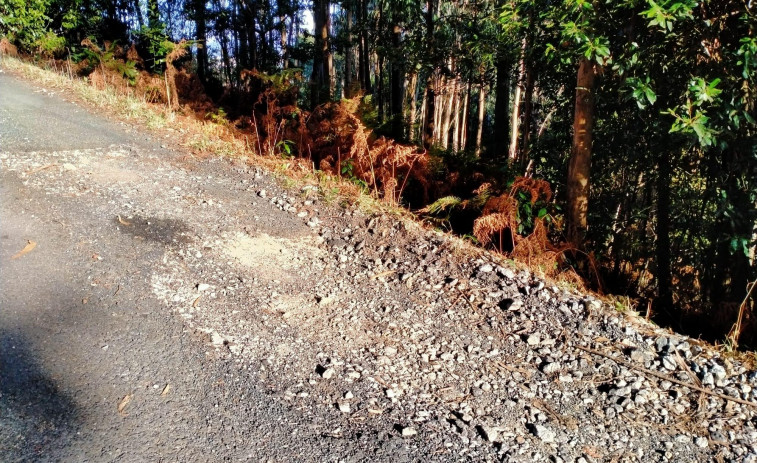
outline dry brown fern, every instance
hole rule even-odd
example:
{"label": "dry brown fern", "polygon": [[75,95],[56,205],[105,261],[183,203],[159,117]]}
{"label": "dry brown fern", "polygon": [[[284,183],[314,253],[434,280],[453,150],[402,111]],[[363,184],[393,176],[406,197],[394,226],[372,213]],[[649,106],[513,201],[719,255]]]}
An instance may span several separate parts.
{"label": "dry brown fern", "polygon": [[506,193],[501,195],[490,197],[485,204],[482,210],[482,215],[498,212],[504,212],[513,215],[513,224],[515,221],[515,217],[517,217],[517,200],[513,197]]}
{"label": "dry brown fern", "polygon": [[519,191],[524,191],[530,194],[531,204],[535,204],[540,198],[547,202],[551,201],[552,195],[552,191],[548,182],[543,180],[525,177],[517,177],[511,186],[510,195],[513,196]]}
{"label": "dry brown fern", "polygon": [[186,40],[181,40],[180,42],[174,45],[172,50],[167,54],[165,59],[166,69],[164,77],[165,77],[167,98],[169,108],[172,110],[178,109],[179,105],[179,101],[176,80],[178,71],[174,64],[175,61],[187,54],[187,44]]}
{"label": "dry brown fern", "polygon": [[18,51],[17,47],[10,42],[7,38],[3,37],[0,41],[0,56],[4,55],[15,58],[18,57]]}

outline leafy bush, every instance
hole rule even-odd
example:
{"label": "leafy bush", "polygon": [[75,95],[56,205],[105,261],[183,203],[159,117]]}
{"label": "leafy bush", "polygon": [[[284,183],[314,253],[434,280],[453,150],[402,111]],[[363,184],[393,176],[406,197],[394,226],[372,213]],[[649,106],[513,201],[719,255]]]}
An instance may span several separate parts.
{"label": "leafy bush", "polygon": [[22,50],[31,51],[35,48],[35,44],[43,35],[50,20],[46,15],[47,4],[47,0],[0,0],[0,36],[5,36],[11,41],[21,46]]}
{"label": "leafy bush", "polygon": [[41,37],[35,41],[35,45],[38,52],[43,58],[52,58],[60,56],[65,51],[66,41],[64,37],[58,35],[51,31],[48,31]]}

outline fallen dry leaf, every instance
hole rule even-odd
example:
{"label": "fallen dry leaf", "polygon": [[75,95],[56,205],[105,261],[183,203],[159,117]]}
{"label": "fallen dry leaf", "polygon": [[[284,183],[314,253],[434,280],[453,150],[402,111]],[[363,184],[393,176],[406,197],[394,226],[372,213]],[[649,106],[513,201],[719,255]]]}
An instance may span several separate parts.
{"label": "fallen dry leaf", "polygon": [[587,455],[593,458],[601,458],[604,456],[603,455],[599,448],[592,446],[587,445],[583,447],[583,452]]}
{"label": "fallen dry leaf", "polygon": [[396,273],[396,270],[389,270],[378,273],[377,273],[371,276],[372,279],[377,279],[386,276]]}
{"label": "fallen dry leaf", "polygon": [[29,174],[26,175],[32,175],[41,171],[57,166],[57,164],[53,163],[54,164],[49,164],[35,169],[27,173]]}
{"label": "fallen dry leaf", "polygon": [[118,413],[122,416],[127,416],[127,413],[124,412],[124,410],[131,400],[132,394],[128,394],[119,402],[118,407]]}
{"label": "fallen dry leaf", "polygon": [[37,243],[31,240],[28,240],[26,246],[20,251],[11,257],[11,259],[16,259],[21,257],[31,251],[36,247]]}
{"label": "fallen dry leaf", "polygon": [[166,396],[170,390],[171,388],[170,384],[166,384],[161,393],[161,396]]}

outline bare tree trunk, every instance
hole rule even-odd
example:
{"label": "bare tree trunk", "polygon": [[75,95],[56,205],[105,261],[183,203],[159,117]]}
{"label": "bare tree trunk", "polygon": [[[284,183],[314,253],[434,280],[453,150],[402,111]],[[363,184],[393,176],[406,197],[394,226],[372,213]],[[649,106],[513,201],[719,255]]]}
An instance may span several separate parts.
{"label": "bare tree trunk", "polygon": [[401,52],[400,46],[401,34],[401,29],[399,25],[394,24],[392,30],[392,45],[394,49],[394,55],[391,63],[390,90],[391,95],[390,102],[390,108],[392,123],[392,135],[396,140],[400,140],[404,139],[403,128],[403,99],[404,95],[403,88],[404,79],[402,65],[399,56]]}
{"label": "bare tree trunk", "polygon": [[363,65],[362,74],[363,79],[362,84],[362,88],[366,94],[371,94],[373,93],[370,77],[370,64],[368,40],[368,31],[365,23],[368,17],[368,0],[360,0],[361,4],[361,19],[363,23],[361,30],[361,47],[362,67]]}
{"label": "bare tree trunk", "polygon": [[366,79],[365,74],[367,71],[366,58],[367,60],[367,54],[364,50],[364,36],[363,31],[365,28],[363,12],[363,5],[366,0],[357,0],[357,6],[356,12],[357,16],[357,20],[360,25],[360,29],[358,33],[357,44],[357,61],[358,59],[357,67],[357,71],[360,90],[366,94],[367,94],[366,87]]}
{"label": "bare tree trunk", "polygon": [[206,38],[206,4],[204,0],[196,0],[193,2],[194,12],[194,17],[196,28],[197,52],[197,76],[202,83],[206,84],[206,72],[208,61]]}
{"label": "bare tree trunk", "polygon": [[314,0],[313,13],[315,28],[315,43],[313,59],[313,71],[311,79],[311,105],[314,107],[322,103],[329,101],[331,97],[331,75],[332,63],[329,42],[330,17],[329,10],[329,0]]}
{"label": "bare tree trunk", "polygon": [[483,129],[485,117],[486,95],[486,90],[485,83],[482,78],[480,86],[479,94],[478,109],[478,120],[476,137],[475,152],[476,156],[480,156],[482,149]]}
{"label": "bare tree trunk", "polygon": [[435,104],[436,96],[433,73],[427,78],[426,91],[424,95],[424,111],[425,113],[423,133],[423,144],[424,148],[429,149],[432,147],[435,141],[436,123]]}
{"label": "bare tree trunk", "polygon": [[436,143],[446,149],[446,142],[445,142],[447,133],[445,130],[445,119],[446,115],[445,112],[447,108],[448,86],[447,78],[443,78],[439,86],[440,94],[437,98],[438,105],[437,139]]}
{"label": "bare tree trunk", "polygon": [[133,0],[134,8],[136,12],[139,29],[142,29],[144,26],[144,19],[141,7],[141,0]]}
{"label": "bare tree trunk", "polygon": [[345,45],[344,56],[344,94],[346,98],[350,98],[353,96],[352,71],[353,64],[352,51],[352,43],[353,39],[352,34],[353,21],[352,2],[345,4],[346,12],[345,10],[347,33],[347,44]]}
{"label": "bare tree trunk", "polygon": [[287,11],[286,4],[283,0],[278,0],[278,17],[279,23],[277,26],[280,36],[280,47],[282,63],[281,61],[282,69],[287,69],[289,66],[288,32],[286,23],[287,17],[286,13]]}
{"label": "bare tree trunk", "polygon": [[[452,81],[447,83],[445,94],[446,98],[441,130],[442,142],[443,149],[448,149],[450,141],[450,131],[452,122],[453,112],[456,100],[457,78],[455,77]],[[450,68],[454,70],[454,63],[451,64]]]}
{"label": "bare tree trunk", "polygon": [[456,79],[453,92],[451,96],[454,101],[452,105],[453,109],[452,109],[450,125],[452,132],[452,149],[459,152],[460,136],[460,114],[461,110],[460,87],[460,83],[459,79]]}
{"label": "bare tree trunk", "polygon": [[586,233],[588,226],[587,218],[590,183],[590,168],[592,149],[592,135],[594,119],[594,85],[597,69],[589,60],[584,58],[580,60],[577,79],[572,151],[568,169],[567,190],[568,204],[567,225],[567,235],[569,242],[579,249],[583,247]]}
{"label": "bare tree trunk", "polygon": [[522,91],[520,85],[517,85],[515,90],[511,115],[511,121],[510,126],[511,130],[509,147],[508,152],[508,157],[511,161],[515,161],[517,158],[518,143],[519,127],[520,114],[519,114],[521,95]]}
{"label": "bare tree trunk", "polygon": [[523,87],[525,80],[526,67],[525,62],[526,58],[525,56],[528,44],[527,38],[523,38],[522,43],[519,65],[519,69],[512,109],[511,118],[511,130],[510,143],[508,153],[508,158],[513,162],[517,160],[518,156],[518,147],[520,115],[520,106]]}
{"label": "bare tree trunk", "polygon": [[[326,62],[328,70],[328,101],[335,95],[336,87],[336,74],[334,62],[334,57],[329,48],[327,55]],[[330,19],[329,20],[329,25],[327,30],[330,29]],[[330,12],[328,17],[330,18]]]}
{"label": "bare tree trunk", "polygon": [[232,52],[234,57],[235,65],[232,75],[234,79],[231,83],[232,87],[237,85],[236,78],[239,74],[240,68],[239,58],[240,60],[240,35],[238,27],[236,27],[238,15],[238,7],[237,3],[234,3],[231,9],[231,14],[232,36],[233,41],[232,44],[233,47]]}
{"label": "bare tree trunk", "polygon": [[249,48],[250,54],[250,65],[252,69],[258,69],[258,42],[257,27],[256,23],[257,19],[257,0],[252,0],[250,4],[250,11],[248,17],[249,21],[249,36],[250,44]]}
{"label": "bare tree trunk", "polygon": [[[224,66],[224,72],[227,79],[229,85],[231,85],[232,80],[231,69],[231,61],[229,51],[228,36],[225,35],[220,38],[220,43],[222,54],[222,59]],[[199,56],[198,59],[199,62]]]}
{"label": "bare tree trunk", "polygon": [[378,58],[377,86],[378,110],[378,123],[381,124],[384,122],[384,115],[385,111],[384,98],[385,94],[384,87],[384,58],[382,54]]}
{"label": "bare tree trunk", "polygon": [[419,121],[418,138],[424,145],[427,148],[425,145],[426,118],[426,113],[428,105],[428,95],[429,97],[428,86],[429,81],[427,78],[426,87],[423,93],[421,105],[421,112]]}
{"label": "bare tree trunk", "polygon": [[[426,93],[424,97],[426,103],[424,108],[425,112],[425,116],[423,132],[423,145],[425,149],[430,149],[434,142],[436,126],[434,122],[436,118],[435,109],[436,92],[434,87],[435,69],[433,68],[429,70],[426,88]],[[426,9],[425,18],[427,51],[429,56],[433,55],[435,49],[434,26],[435,0],[426,0]]]}
{"label": "bare tree trunk", "polygon": [[658,297],[655,303],[655,309],[671,310],[673,304],[672,293],[671,270],[670,210],[671,170],[669,155],[662,149],[658,148],[656,157],[658,174],[657,183],[657,219],[655,227],[656,241],[656,259],[657,269],[656,276],[658,291]]}
{"label": "bare tree trunk", "polygon": [[417,113],[417,104],[416,99],[418,75],[415,71],[409,76],[409,80],[406,91],[406,102],[405,107],[408,114],[406,123],[407,125],[407,134],[408,140],[412,142],[416,139],[416,135],[414,131]]}
{"label": "bare tree trunk", "polygon": [[535,81],[535,76],[532,67],[532,63],[528,62],[526,64],[526,76],[525,89],[523,101],[523,113],[522,136],[521,153],[520,157],[521,163],[523,166],[527,161],[529,154],[530,147],[529,147],[532,128],[533,110],[533,97]]}
{"label": "bare tree trunk", "polygon": [[457,147],[456,146],[457,151],[462,151],[467,145],[469,111],[471,91],[471,84],[469,79],[466,85],[465,92],[465,96],[462,105],[462,109],[461,122],[459,126],[459,141]]}
{"label": "bare tree trunk", "polygon": [[249,69],[249,44],[247,22],[247,17],[248,15],[244,7],[240,12],[240,21],[242,24],[238,31],[239,43],[239,51],[237,55],[237,77],[242,69]]}
{"label": "bare tree trunk", "polygon": [[496,97],[494,115],[494,144],[493,149],[489,150],[491,152],[490,156],[499,156],[504,154],[504,150],[507,145],[507,141],[510,99],[510,64],[505,50],[501,49],[498,51],[497,66],[497,73],[495,89]]}

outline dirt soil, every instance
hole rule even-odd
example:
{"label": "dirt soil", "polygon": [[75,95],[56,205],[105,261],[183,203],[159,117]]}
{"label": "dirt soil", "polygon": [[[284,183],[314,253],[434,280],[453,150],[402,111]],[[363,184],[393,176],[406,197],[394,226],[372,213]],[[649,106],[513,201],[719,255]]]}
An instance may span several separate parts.
{"label": "dirt soil", "polygon": [[313,184],[285,189],[271,174],[243,160],[201,159],[171,147],[171,140],[121,122],[107,120],[68,100],[64,89],[43,88],[0,71],[0,461],[517,461],[587,462],[608,461],[757,461],[757,375],[751,367],[694,340],[665,332],[586,295],[558,287],[450,237],[389,215],[335,205]]}

